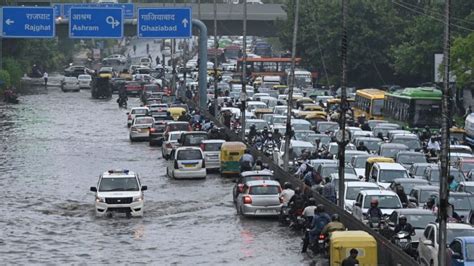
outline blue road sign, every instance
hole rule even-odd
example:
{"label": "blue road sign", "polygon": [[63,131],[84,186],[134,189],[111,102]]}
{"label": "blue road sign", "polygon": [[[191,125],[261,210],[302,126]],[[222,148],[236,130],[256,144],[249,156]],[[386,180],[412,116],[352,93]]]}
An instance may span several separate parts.
{"label": "blue road sign", "polygon": [[137,28],[138,38],[190,38],[192,35],[191,24],[192,26],[191,8],[138,8],[138,30]]}
{"label": "blue road sign", "polygon": [[1,10],[1,17],[0,30],[2,38],[53,38],[55,35],[55,24],[54,9],[50,7],[3,7]]}
{"label": "blue road sign", "polygon": [[121,8],[70,8],[69,31],[69,38],[123,38],[123,13]]}
{"label": "blue road sign", "polygon": [[129,19],[135,18],[134,17],[134,4],[130,3],[117,4],[111,3],[104,4],[100,3],[85,3],[83,4],[63,4],[62,16],[65,18],[69,18],[70,16],[70,9],[73,8],[119,8],[123,9],[124,14],[124,18]]}
{"label": "blue road sign", "polygon": [[56,18],[61,16],[62,12],[62,5],[60,4],[53,4],[52,6],[54,10],[54,17]]}

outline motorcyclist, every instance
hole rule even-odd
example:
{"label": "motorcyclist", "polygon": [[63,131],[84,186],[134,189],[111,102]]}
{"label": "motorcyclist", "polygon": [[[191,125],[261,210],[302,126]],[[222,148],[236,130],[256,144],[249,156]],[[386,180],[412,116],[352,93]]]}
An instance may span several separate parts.
{"label": "motorcyclist", "polygon": [[213,127],[213,122],[209,120],[211,119],[206,119],[204,125],[203,124],[203,129],[204,131],[208,131],[212,129]]}
{"label": "motorcyclist", "polygon": [[254,159],[249,150],[247,149],[246,149],[240,160],[240,168],[241,172],[247,171],[251,171],[253,168],[254,163]]}
{"label": "motorcyclist", "polygon": [[300,177],[304,177],[307,173],[308,171],[312,170],[312,168],[310,164],[310,162],[307,157],[302,157],[302,161],[303,160],[295,173],[295,176]]}
{"label": "motorcyclist", "polygon": [[186,121],[188,122],[189,120],[187,114],[186,116],[186,111],[183,111],[181,115],[179,116],[178,121]]}
{"label": "motorcyclist", "polygon": [[287,206],[291,198],[294,196],[295,192],[292,187],[291,183],[287,182],[285,182],[283,188],[284,186],[284,188],[281,193],[280,196],[281,197],[283,206]]}
{"label": "motorcyclist", "polygon": [[429,127],[430,126],[425,126],[425,127],[420,137],[421,142],[422,141],[426,141],[430,139],[431,137],[431,133]]}
{"label": "motorcyclist", "polygon": [[362,124],[361,125],[361,129],[364,131],[371,131],[371,129],[368,123],[366,122]]}
{"label": "motorcyclist", "polygon": [[458,187],[459,187],[459,183],[455,180],[453,175],[450,175],[448,178],[448,189],[451,191],[457,191]]}
{"label": "motorcyclist", "polygon": [[307,237],[305,237],[303,244],[302,253],[306,252],[308,245],[316,239],[320,234],[323,229],[331,220],[330,216],[325,212],[325,208],[323,204],[318,204],[315,210],[313,219],[309,229],[308,230]]}
{"label": "motorcyclist", "polygon": [[404,190],[404,187],[402,185],[398,184],[395,189],[397,190],[395,191],[399,197],[402,204],[405,204],[405,206],[408,206],[409,202],[408,203],[408,198]]}
{"label": "motorcyclist", "polygon": [[395,226],[394,230],[394,234],[396,234],[402,231],[407,232],[411,235],[414,235],[415,232],[413,226],[409,223],[407,221],[407,217],[404,215],[400,215],[398,222],[400,222]]}
{"label": "motorcyclist", "polygon": [[280,132],[279,133],[279,129],[274,129],[273,135],[273,139],[278,143],[280,143],[280,142],[282,138],[282,136]]}
{"label": "motorcyclist", "polygon": [[434,137],[431,137],[428,142],[427,145],[427,150],[430,151],[436,151],[436,152],[440,151],[440,146],[439,142],[434,139]]}
{"label": "motorcyclist", "polygon": [[264,139],[261,133],[259,132],[258,131],[254,141],[254,148],[255,146],[258,150],[258,147],[262,147],[264,142]]}
{"label": "motorcyclist", "polygon": [[253,141],[254,137],[255,138],[257,134],[257,132],[255,124],[253,124],[250,126],[250,130],[248,135],[248,139],[249,141]]}
{"label": "motorcyclist", "polygon": [[432,211],[433,213],[437,213],[437,209],[435,196],[431,196],[428,200],[423,207],[423,209],[427,209]]}
{"label": "motorcyclist", "polygon": [[317,171],[317,170],[313,168],[313,169],[306,174],[303,179],[304,183],[308,186],[311,187],[316,185],[320,185],[322,182],[323,181],[321,176]]}
{"label": "motorcyclist", "polygon": [[382,211],[381,210],[378,206],[378,199],[374,198],[375,199],[372,199],[370,204],[370,208],[369,208],[367,213],[369,218],[376,218],[381,219],[383,215]]}
{"label": "motorcyclist", "polygon": [[343,223],[340,222],[340,218],[338,214],[333,214],[331,217],[331,222],[330,222],[325,226],[321,232],[321,234],[325,235],[326,237],[330,238],[332,232],[337,231],[345,231],[346,229],[346,228]]}
{"label": "motorcyclist", "polygon": [[294,194],[288,203],[288,205],[290,208],[289,212],[291,221],[290,228],[296,221],[297,217],[301,215],[304,209],[305,200],[301,192],[301,189],[297,187],[294,191]]}
{"label": "motorcyclist", "polygon": [[365,146],[363,141],[360,141],[358,147],[357,145],[357,150],[360,151],[364,151],[369,153],[371,151]]}
{"label": "motorcyclist", "polygon": [[220,139],[220,136],[217,128],[212,128],[209,133],[209,139]]}
{"label": "motorcyclist", "polygon": [[312,219],[313,216],[314,218],[314,212],[316,208],[316,202],[314,198],[310,198],[307,203],[307,205],[304,209],[302,215],[308,220]]}
{"label": "motorcyclist", "polygon": [[267,127],[265,126],[262,131],[262,136],[264,139],[265,140],[268,138],[269,132]]}

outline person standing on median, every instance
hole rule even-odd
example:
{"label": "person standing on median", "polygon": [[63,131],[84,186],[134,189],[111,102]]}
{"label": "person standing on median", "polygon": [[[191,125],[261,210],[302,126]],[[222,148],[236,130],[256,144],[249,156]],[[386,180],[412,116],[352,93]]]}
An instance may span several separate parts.
{"label": "person standing on median", "polygon": [[44,86],[47,87],[48,79],[49,76],[47,72],[45,71],[43,74]]}

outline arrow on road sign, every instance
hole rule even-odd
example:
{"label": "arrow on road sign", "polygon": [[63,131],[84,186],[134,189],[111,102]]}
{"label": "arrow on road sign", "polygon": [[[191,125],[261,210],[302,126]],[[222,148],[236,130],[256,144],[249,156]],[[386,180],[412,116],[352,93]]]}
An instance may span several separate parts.
{"label": "arrow on road sign", "polygon": [[14,21],[9,19],[8,19],[4,22],[8,25],[14,24]]}
{"label": "arrow on road sign", "polygon": [[186,28],[188,23],[188,21],[185,17],[182,21],[183,26]]}
{"label": "arrow on road sign", "polygon": [[113,18],[115,17],[111,16],[108,16],[106,19],[106,23],[112,26],[112,30],[113,29],[118,26],[120,25],[120,21]]}

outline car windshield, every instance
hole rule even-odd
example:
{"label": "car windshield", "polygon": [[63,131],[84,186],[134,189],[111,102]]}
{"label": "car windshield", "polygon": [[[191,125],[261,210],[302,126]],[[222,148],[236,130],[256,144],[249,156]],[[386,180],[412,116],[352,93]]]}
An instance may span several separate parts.
{"label": "car windshield", "polygon": [[121,191],[138,191],[139,189],[138,183],[136,178],[134,177],[131,177],[127,178],[102,178],[101,182],[100,183],[99,190],[100,192]]}
{"label": "car windshield", "polygon": [[409,223],[416,229],[424,229],[428,223],[433,222],[436,220],[436,216],[434,214],[430,214],[426,213],[428,214],[410,214],[404,215],[407,217],[408,223]]}
{"label": "car windshield", "polygon": [[282,124],[286,123],[287,118],[285,117],[274,117],[272,121],[274,125],[275,124]]}
{"label": "car windshield", "polygon": [[319,132],[325,132],[329,131],[333,132],[339,130],[339,125],[336,123],[318,123],[317,127],[318,127]]}
{"label": "car windshield", "polygon": [[360,186],[356,187],[348,187],[346,193],[346,199],[351,200],[355,200],[359,192],[363,190],[370,189],[376,189],[373,187],[367,187]]}
{"label": "car windshield", "polygon": [[292,126],[294,129],[295,130],[310,130],[311,124],[307,123],[309,124],[303,123],[299,123],[295,124],[292,124]]}
{"label": "car windshield", "polygon": [[466,258],[464,258],[468,261],[473,261],[474,259],[474,244],[470,243],[466,243]]}
{"label": "car windshield", "polygon": [[[446,243],[448,244],[450,243],[457,237],[474,236],[474,229],[470,228],[469,229],[465,228],[461,229],[453,229],[448,228],[447,231],[447,236]],[[437,240],[438,241],[439,241],[438,237]]]}
{"label": "car windshield", "polygon": [[463,195],[464,196],[454,195],[450,195],[449,197],[451,202],[453,205],[455,210],[471,210],[471,198],[472,197]]}
{"label": "car windshield", "polygon": [[[453,178],[458,182],[464,181],[464,179],[463,175],[459,170],[455,168],[451,168],[449,174],[455,177]],[[440,174],[439,168],[435,168],[433,169],[432,169],[430,177],[430,182],[439,182]]]}
{"label": "car windshield", "polygon": [[131,112],[131,114],[146,114],[148,110],[146,109],[133,109]]}
{"label": "car windshield", "polygon": [[427,165],[425,166],[420,166],[412,167],[414,168],[409,171],[414,175],[418,176],[422,176],[425,170],[428,166]]}
{"label": "car windshield", "polygon": [[185,138],[184,144],[191,145],[200,145],[203,140],[207,140],[208,139],[208,135],[206,134],[188,134],[190,135],[186,135]]}
{"label": "car windshield", "polygon": [[398,163],[406,164],[421,163],[426,163],[426,159],[425,155],[421,154],[414,155],[414,154],[403,154],[399,156],[398,157],[397,159]]}
{"label": "car windshield", "polygon": [[410,178],[408,182],[402,182],[400,183],[403,188],[405,193],[409,193],[415,186],[425,185],[429,185],[428,181],[427,181],[423,179],[414,179]]}
{"label": "car windshield", "polygon": [[174,141],[176,141],[180,138],[181,134],[181,133],[179,134],[170,134],[169,140]]}
{"label": "car windshield", "polygon": [[244,178],[242,183],[245,183],[250,181],[265,180],[273,180],[272,176],[268,175],[258,175],[254,176],[247,176]]}
{"label": "car windshield", "polygon": [[168,127],[169,131],[187,131],[189,127],[189,124],[187,123],[171,123],[173,124],[168,124]]}
{"label": "car windshield", "polygon": [[280,190],[278,186],[268,185],[270,186],[264,185],[261,185],[257,186],[251,186],[249,190],[249,194],[252,195],[278,195],[280,192]]}
{"label": "car windshield", "polygon": [[464,162],[460,164],[461,166],[461,170],[466,172],[472,170],[470,169],[474,169],[474,162]]}
{"label": "car windshield", "polygon": [[408,147],[413,150],[415,149],[419,149],[421,148],[420,141],[416,139],[396,138],[398,139],[393,139],[392,142],[393,143],[403,144],[407,146]]}
{"label": "car windshield", "polygon": [[364,203],[364,208],[370,208],[370,203],[373,199],[377,199],[379,203],[378,207],[382,209],[396,209],[401,208],[400,201],[397,195],[367,195],[365,200]]}
{"label": "car windshield", "polygon": [[202,159],[202,155],[200,150],[192,149],[190,150],[182,150],[178,151],[177,158],[177,160],[198,160]]}
{"label": "car windshield", "polygon": [[364,140],[363,142],[365,147],[366,146],[370,151],[374,151],[378,150],[379,146],[379,143],[382,141],[380,140]]}
{"label": "car windshield", "polygon": [[381,170],[379,175],[379,179],[378,182],[390,183],[394,181],[397,178],[408,178],[406,171],[402,170]]}
{"label": "car windshield", "polygon": [[[322,177],[327,177],[334,173],[338,173],[338,166],[337,164],[331,165],[328,165],[321,167],[321,173],[320,173]],[[353,168],[349,167],[345,167],[343,171],[347,174],[352,174],[356,175],[355,171]]]}
{"label": "car windshield", "polygon": [[135,122],[136,125],[151,124],[155,121],[154,120],[152,117],[146,117],[142,118],[137,118]]}
{"label": "car windshield", "polygon": [[395,158],[396,154],[401,151],[406,149],[400,148],[382,148],[381,153],[380,155],[384,157],[388,157]]}
{"label": "car windshield", "polygon": [[208,143],[204,144],[204,151],[219,151],[222,145],[222,143]]}
{"label": "car windshield", "polygon": [[352,166],[355,168],[365,168],[365,163],[366,165],[367,159],[370,157],[362,156],[357,156],[352,159]]}

